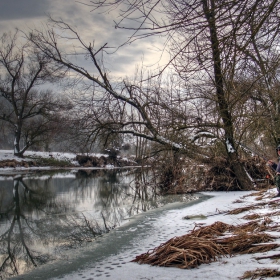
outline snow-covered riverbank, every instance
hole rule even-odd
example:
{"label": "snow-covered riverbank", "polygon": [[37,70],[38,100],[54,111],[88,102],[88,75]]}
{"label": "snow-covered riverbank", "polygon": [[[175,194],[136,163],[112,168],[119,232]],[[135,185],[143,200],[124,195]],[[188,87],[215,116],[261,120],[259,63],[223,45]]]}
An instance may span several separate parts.
{"label": "snow-covered riverbank", "polygon": [[10,173],[15,171],[18,172],[22,171],[23,172],[44,169],[74,168],[78,169],[81,168],[85,169],[106,168],[106,169],[132,166],[137,166],[137,163],[132,158],[122,157],[117,157],[116,159],[112,159],[106,154],[95,153],[91,154],[83,155],[78,155],[74,153],[50,152],[44,152],[26,151],[23,158],[20,158],[14,155],[12,150],[0,150],[0,174],[6,173]]}
{"label": "snow-covered riverbank", "polygon": [[[278,261],[267,258],[259,260],[255,257],[259,257],[279,254],[280,250],[276,249],[263,253],[237,255],[224,257],[215,262],[204,264],[194,269],[180,269],[172,267],[158,267],[131,262],[136,256],[160,245],[175,236],[180,236],[190,232],[195,226],[210,225],[217,221],[235,225],[249,222],[244,217],[249,214],[258,214],[258,223],[268,222],[274,229],[267,232],[277,238],[271,243],[280,244],[280,235],[279,231],[280,219],[278,215],[273,215],[280,204],[280,200],[271,197],[275,194],[275,189],[270,189],[264,192],[218,192],[204,193],[204,195],[212,197],[199,203],[182,207],[170,206],[168,208],[144,213],[133,219],[124,226],[113,231],[97,244],[91,245],[85,250],[77,252],[66,261],[54,263],[38,269],[27,275],[22,275],[14,279],[112,279],[116,280],[145,279],[155,279],[159,280],[172,279],[239,279],[247,271],[253,271],[257,269],[277,269],[279,265]],[[259,204],[263,203],[261,207],[253,208],[249,207],[247,211],[234,215],[225,215],[224,211]],[[261,279],[274,279],[272,278],[262,277]],[[184,219],[187,215],[191,219]]]}

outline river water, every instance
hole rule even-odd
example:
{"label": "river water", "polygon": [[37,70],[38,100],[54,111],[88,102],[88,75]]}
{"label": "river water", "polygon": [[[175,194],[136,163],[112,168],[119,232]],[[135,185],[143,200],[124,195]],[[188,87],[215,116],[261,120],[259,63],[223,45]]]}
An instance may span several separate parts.
{"label": "river water", "polygon": [[[0,279],[8,278],[31,271],[44,264],[54,263],[58,261],[65,262],[77,255],[77,252],[102,243],[102,250],[94,250],[98,260],[105,252],[112,254],[112,250],[117,250],[116,243],[129,246],[129,240],[134,235],[133,231],[137,229],[138,235],[148,230],[157,214],[156,209],[161,209],[177,203],[183,205],[197,198],[191,195],[160,196],[157,190],[148,184],[148,172],[138,169],[114,169],[110,170],[48,171],[26,174],[0,176]],[[150,213],[149,222],[141,223],[141,219],[133,219],[142,213]],[[90,250],[90,259],[94,251]],[[82,262],[87,254],[83,254]]]}

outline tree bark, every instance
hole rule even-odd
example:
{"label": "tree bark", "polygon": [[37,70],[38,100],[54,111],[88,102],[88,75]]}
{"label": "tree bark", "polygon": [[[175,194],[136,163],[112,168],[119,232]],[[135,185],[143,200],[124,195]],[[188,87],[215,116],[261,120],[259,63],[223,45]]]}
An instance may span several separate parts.
{"label": "tree bark", "polygon": [[14,146],[14,155],[20,157],[24,156],[23,155],[20,151],[20,144],[21,130],[21,126],[22,125],[18,124],[17,123],[15,131]]}
{"label": "tree bark", "polygon": [[228,105],[226,98],[226,94],[224,88],[221,60],[221,51],[220,49],[215,18],[215,0],[210,0],[208,5],[208,0],[203,0],[203,10],[208,24],[210,36],[212,56],[213,62],[214,78],[216,89],[216,93],[219,113],[222,119],[224,132],[225,142],[226,149],[230,165],[231,166],[239,184],[241,189],[244,190],[251,189],[252,183],[248,175],[239,159],[239,156],[236,149],[234,141],[234,130],[232,118]]}

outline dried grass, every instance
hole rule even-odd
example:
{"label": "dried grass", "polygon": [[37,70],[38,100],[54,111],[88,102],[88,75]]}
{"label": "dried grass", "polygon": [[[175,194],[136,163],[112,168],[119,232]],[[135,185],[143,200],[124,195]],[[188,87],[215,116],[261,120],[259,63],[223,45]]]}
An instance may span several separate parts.
{"label": "dried grass", "polygon": [[[245,279],[249,278],[252,279],[256,279],[260,277],[278,277],[280,276],[280,271],[279,271],[276,269],[258,269],[254,271],[249,271],[245,272],[241,279]],[[261,279],[263,278],[259,278]]]}
{"label": "dried grass", "polygon": [[232,215],[240,214],[241,213],[246,211],[253,210],[257,208],[259,208],[259,207],[255,205],[250,205],[252,206],[247,206],[234,209],[229,211],[227,214]]}
{"label": "dried grass", "polygon": [[266,214],[266,216],[279,216],[280,215],[280,211],[278,211],[280,210],[276,211]]}
{"label": "dried grass", "polygon": [[206,226],[202,227],[198,225],[195,226],[191,233],[191,235],[198,237],[203,237],[212,238],[215,236],[219,236],[228,230],[232,228],[232,226],[222,222],[218,221],[213,224],[208,226]]}
{"label": "dried grass", "polygon": [[[157,247],[145,253],[138,256],[132,261],[142,264],[147,264],[161,266],[173,266],[181,268],[193,268],[205,263],[209,263],[218,259],[219,257],[239,253],[243,253],[264,252],[272,248],[276,248],[279,245],[273,244],[264,244],[257,246],[255,244],[268,242],[274,239],[273,237],[264,233],[255,233],[262,230],[264,226],[254,221],[243,225],[237,226],[227,225],[229,224],[218,222],[208,226],[197,226],[188,234],[178,237],[173,238]],[[222,236],[226,233],[231,233],[233,234],[229,237]]]}
{"label": "dried grass", "polygon": [[278,248],[280,246],[277,244],[264,244],[262,245],[257,245],[250,248],[246,251],[242,252],[245,254],[246,253],[251,254],[256,253],[260,253],[267,252],[274,249]]}
{"label": "dried grass", "polygon": [[238,233],[236,234],[243,232],[257,232],[264,231],[266,228],[267,227],[263,224],[259,224],[258,221],[250,221],[250,222],[243,224],[242,224],[235,226],[234,227],[232,231],[234,232],[232,233]]}
{"label": "dried grass", "polygon": [[280,203],[280,199],[276,199],[278,200],[275,200],[268,202],[268,205],[271,206],[278,206]]}
{"label": "dried grass", "polygon": [[[274,249],[280,246],[280,245],[271,243],[271,241],[277,238],[263,232],[266,230],[276,230],[280,227],[276,225],[269,226],[273,222],[268,216],[279,215],[280,211],[276,211],[272,213],[264,215],[254,213],[245,215],[243,219],[252,220],[247,223],[239,225],[231,225],[218,221],[211,225],[207,226],[197,223],[191,232],[180,237],[176,237],[145,253],[138,256],[132,261],[142,264],[147,264],[161,266],[174,266],[180,268],[193,268],[205,263],[209,263],[214,261],[223,256],[229,256],[235,254],[249,254],[266,252]],[[274,207],[279,205],[280,199],[269,202],[262,202],[228,211],[227,214],[233,215],[260,208],[265,206]],[[272,276],[280,276],[280,271],[265,269],[246,273],[244,280],[249,274],[253,277]],[[274,255],[269,258],[274,258],[280,257],[280,255]],[[265,191],[263,190],[257,194],[260,195]]]}
{"label": "dried grass", "polygon": [[[258,220],[256,219],[261,220],[259,219],[263,218],[263,225],[267,225],[273,222],[273,220],[268,217],[274,216],[278,216],[280,215],[280,211],[274,211],[274,212],[263,214],[265,215],[256,214],[258,213],[248,214],[242,217],[242,219],[249,220]],[[257,223],[258,223],[258,221],[254,221]]]}
{"label": "dried grass", "polygon": [[[271,202],[262,202],[251,205],[238,208],[236,208],[227,212],[227,214],[232,215],[240,214],[241,213],[246,211],[258,209],[262,207],[268,205],[266,204],[270,205],[270,204],[274,205],[276,203],[273,201]],[[280,203],[280,200],[279,201]]]}
{"label": "dried grass", "polygon": [[276,254],[268,256],[256,257],[256,260],[269,259],[278,259],[276,260],[280,259],[280,254]]}
{"label": "dried grass", "polygon": [[273,238],[273,237],[267,234],[263,233],[257,233],[255,234],[251,233],[247,233],[242,231],[237,235],[236,235],[226,238],[217,239],[216,242],[221,245],[222,245],[227,248],[227,249],[231,254],[236,253],[244,254],[249,252],[255,244],[268,242],[274,239]]}
{"label": "dried grass", "polygon": [[261,217],[259,214],[253,213],[255,214],[249,214],[244,216],[243,219],[249,220],[253,220],[258,219]]}
{"label": "dried grass", "polygon": [[136,257],[133,262],[143,263],[152,265],[163,266],[174,266],[180,268],[193,268],[198,266],[203,263],[209,263],[213,261],[216,261],[219,256],[228,254],[228,252],[221,246],[214,241],[204,238],[194,237],[187,235],[180,237],[176,237],[170,240],[151,251]]}

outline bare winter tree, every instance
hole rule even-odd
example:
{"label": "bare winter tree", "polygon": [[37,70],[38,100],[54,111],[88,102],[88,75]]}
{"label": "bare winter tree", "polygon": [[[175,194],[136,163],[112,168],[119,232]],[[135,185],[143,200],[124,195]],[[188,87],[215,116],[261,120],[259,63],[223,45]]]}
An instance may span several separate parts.
{"label": "bare winter tree", "polygon": [[[278,1],[216,1],[212,0],[194,1],[167,0],[163,1],[122,1],[90,1],[90,5],[97,9],[119,9],[121,20],[116,24],[116,28],[130,29],[133,33],[130,42],[149,36],[166,35],[171,57],[169,63],[156,75],[157,79],[143,79],[142,75],[133,81],[124,80],[120,83],[113,83],[102,63],[101,58],[106,49],[106,45],[96,48],[91,44],[87,44],[73,28],[63,21],[52,20],[51,24],[61,30],[59,37],[51,27],[45,32],[38,31],[30,34],[29,39],[50,59],[66,67],[70,71],[79,75],[94,85],[93,98],[88,113],[95,121],[92,131],[93,134],[102,131],[130,134],[150,140],[176,152],[182,152],[191,158],[205,152],[201,148],[208,138],[214,138],[222,143],[230,165],[241,189],[251,188],[252,182],[240,160],[238,152],[238,143],[251,123],[243,120],[250,111],[246,108],[253,98],[251,89],[253,84],[261,79],[266,81],[269,68],[263,67],[269,57],[268,47],[277,51],[275,45],[279,37]],[[83,53],[92,60],[95,70],[93,71],[74,61],[63,49],[62,43],[71,38],[72,43],[77,42]],[[169,66],[175,69],[176,77],[163,82],[161,75]],[[250,76],[251,83],[246,86],[238,87],[238,78]],[[134,24],[125,25],[132,19]],[[251,75],[253,69],[257,75]]]}
{"label": "bare winter tree", "polygon": [[0,118],[7,126],[14,131],[14,155],[21,156],[31,146],[40,142],[44,142],[58,127],[59,120],[61,122],[63,115],[63,109],[69,108],[69,102],[62,98],[59,98],[50,91],[42,87],[49,83],[54,83],[63,77],[64,73],[59,65],[50,64],[48,57],[33,48],[28,40],[19,37],[19,33],[15,31],[15,34],[5,34],[1,37],[0,58],[0,69],[1,73],[0,80],[0,102],[1,106],[0,113]]}
{"label": "bare winter tree", "polygon": [[[244,129],[256,122],[256,118],[244,121],[244,117],[252,108],[248,110],[246,106],[250,105],[252,99],[258,99],[268,112],[275,112],[278,102],[271,90],[271,82],[276,77],[274,69],[279,57],[277,46],[279,42],[279,4],[277,0],[267,1],[257,1],[253,0],[239,1],[216,1],[212,0],[192,1],[171,0],[163,1],[124,1],[90,1],[90,5],[96,9],[121,7],[120,12],[121,20],[116,23],[116,27],[135,30],[130,41],[153,35],[166,34],[172,56],[170,63],[180,75],[196,93],[201,92],[201,99],[213,100],[215,111],[213,116],[216,120],[218,130],[209,129],[204,119],[201,119],[201,131],[210,132],[224,143],[229,161],[242,189],[249,187],[251,182],[239,160],[238,149],[238,143],[244,133]],[[267,94],[261,101],[260,95],[252,91],[252,87],[256,82],[261,83]],[[236,86],[239,77],[246,77],[250,83],[244,84],[242,90]],[[269,120],[277,130],[278,119],[275,113]],[[125,24],[133,19],[134,24]],[[135,27],[135,23],[140,20],[140,24]],[[197,139],[205,134],[196,135]],[[159,14],[166,15],[159,18]]]}

